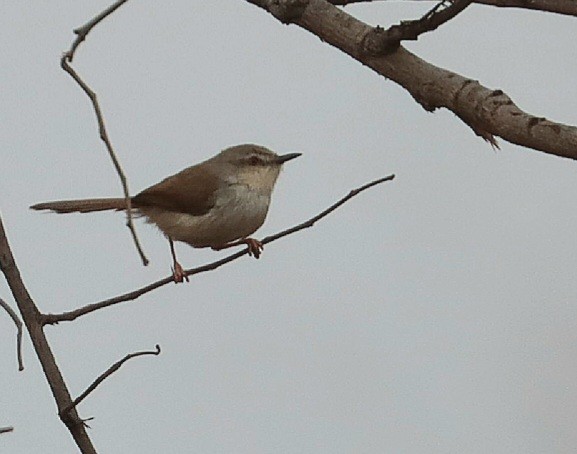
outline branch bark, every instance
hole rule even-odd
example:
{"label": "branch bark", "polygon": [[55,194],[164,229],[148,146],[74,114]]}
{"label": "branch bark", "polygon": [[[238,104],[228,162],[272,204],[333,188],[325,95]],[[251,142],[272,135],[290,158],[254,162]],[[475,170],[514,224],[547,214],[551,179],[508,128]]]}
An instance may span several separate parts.
{"label": "branch bark", "polygon": [[[69,406],[72,400],[68,389],[56,362],[43,330],[41,314],[28,292],[22,280],[9,245],[1,218],[0,219],[0,270],[4,275],[19,309],[35,350],[56,402],[60,414],[61,410]],[[83,422],[74,408],[70,411],[61,415],[61,419],[70,432],[82,453],[89,454],[96,454],[96,450],[87,434]]]}
{"label": "branch bark", "polygon": [[375,71],[405,88],[424,109],[431,112],[443,107],[452,111],[478,135],[496,146],[493,136],[498,136],[512,143],[562,157],[577,159],[577,128],[548,120],[522,111],[503,91],[490,89],[469,78],[433,65],[421,59],[401,46],[393,53],[386,55],[380,54],[379,33],[384,31],[367,25],[325,0],[245,0],[264,9],[282,21],[293,23],[316,35],[322,40],[344,52]]}

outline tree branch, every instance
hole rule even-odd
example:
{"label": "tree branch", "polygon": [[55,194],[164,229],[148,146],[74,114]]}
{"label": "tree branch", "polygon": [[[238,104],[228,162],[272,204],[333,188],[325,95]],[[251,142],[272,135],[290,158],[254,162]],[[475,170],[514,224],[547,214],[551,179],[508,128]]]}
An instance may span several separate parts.
{"label": "tree branch", "polygon": [[[555,13],[564,15],[577,16],[577,2],[574,0],[473,0],[473,3],[506,8],[520,8]],[[345,6],[349,4],[374,2],[376,0],[329,0],[330,3],[337,6]],[[423,0],[415,0],[419,1]]]}
{"label": "tree branch", "polygon": [[372,36],[365,36],[365,42],[371,42],[371,53],[375,55],[385,55],[396,51],[400,44],[404,40],[417,40],[421,34],[432,31],[453,18],[467,7],[473,0],[442,0],[418,20],[414,20],[404,21],[385,30],[380,27],[373,28],[371,32]]}
{"label": "tree branch", "polygon": [[68,62],[72,62],[75,52],[78,47],[86,38],[86,37],[95,26],[115,11],[121,6],[129,0],[119,0],[96,16],[91,20],[84,25],[72,31],[77,35],[77,36],[70,49],[67,53]]}
{"label": "tree branch", "polygon": [[107,378],[119,369],[124,363],[133,358],[146,355],[159,355],[161,351],[159,345],[157,344],[154,351],[144,351],[128,354],[123,358],[112,365],[104,372],[78,397],[67,406],[61,410],[61,413],[66,413],[77,406],[80,403],[92,392]]}
{"label": "tree branch", "polygon": [[15,311],[0,297],[0,306],[6,310],[6,311],[12,319],[17,329],[17,339],[16,346],[17,352],[18,370],[20,371],[24,370],[22,355],[22,323],[19,318]]}
{"label": "tree branch", "polygon": [[[378,31],[324,0],[310,0],[303,6],[304,0],[300,0],[299,15],[293,13],[291,21],[314,34],[322,40],[346,53],[355,59],[405,88],[424,109],[431,112],[443,107],[452,111],[478,135],[495,146],[494,136],[498,136],[509,142],[562,157],[577,159],[577,128],[534,116],[523,111],[501,90],[492,90],[481,85],[476,81],[433,65],[421,59],[401,46],[393,54],[376,56],[372,49],[379,49]],[[270,4],[292,3],[297,0],[245,0],[276,15],[275,11],[269,11]]]}
{"label": "tree branch", "polygon": [[14,427],[10,426],[6,426],[8,427],[0,427],[0,434],[8,433],[14,431]]}
{"label": "tree branch", "polygon": [[[66,384],[57,365],[54,357],[43,330],[40,312],[28,292],[22,280],[9,245],[1,218],[0,219],[0,270],[4,275],[29,333],[33,345],[59,410],[68,406],[72,401]],[[61,415],[61,419],[72,435],[81,452],[87,454],[96,454],[96,450],[87,434],[83,423],[74,408],[65,415]]]}
{"label": "tree branch", "polygon": [[[141,296],[167,284],[175,282],[172,275],[138,289],[103,301],[90,304],[74,310],[57,314],[42,314],[42,324],[55,324],[65,321],[72,321],[80,317],[100,309],[124,302],[134,300]],[[344,197],[319,214],[302,223],[273,235],[267,237],[262,240],[263,245],[312,226],[318,221],[331,213],[358,194],[374,186],[394,179],[394,175],[390,175],[371,182],[351,191]],[[216,269],[241,257],[247,254],[249,250],[243,250],[224,258],[202,266],[184,271],[187,277]]]}
{"label": "tree branch", "polygon": [[130,231],[136,248],[145,267],[149,262],[145,255],[136,233],[133,220],[130,194],[126,177],[108,136],[103,115],[96,94],[89,86],[70,65],[78,47],[85,39],[88,34],[95,26],[115,11],[128,0],[119,0],[84,25],[74,30],[74,32],[77,36],[71,47],[61,58],[61,66],[76,82],[90,99],[97,118],[100,139],[105,143],[106,148],[121,182],[126,203],[127,222],[126,224]]}
{"label": "tree branch", "polygon": [[499,7],[510,8],[519,8],[549,12],[567,15],[577,16],[577,2],[574,0],[475,0],[476,3]]}

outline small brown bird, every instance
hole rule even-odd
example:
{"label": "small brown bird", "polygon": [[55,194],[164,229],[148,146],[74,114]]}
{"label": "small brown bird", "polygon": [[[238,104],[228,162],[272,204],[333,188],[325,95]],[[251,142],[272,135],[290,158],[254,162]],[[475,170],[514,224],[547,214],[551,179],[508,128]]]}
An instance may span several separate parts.
{"label": "small brown bird", "polygon": [[[251,144],[245,144],[227,148],[208,160],[188,168],[144,190],[131,198],[131,205],[136,214],[145,216],[148,222],[155,224],[169,240],[173,262],[173,274],[175,282],[181,282],[187,278],[182,267],[177,261],[173,241],[184,242],[196,248],[212,247],[215,251],[246,243],[250,255],[258,259],[263,247],[261,241],[248,237],[264,223],[268,210],[272,192],[283,163],[300,156],[300,152],[279,155],[264,147]],[[46,202],[29,207],[35,210],[51,210],[57,213],[82,213],[109,210],[126,210],[125,198],[100,198]]]}

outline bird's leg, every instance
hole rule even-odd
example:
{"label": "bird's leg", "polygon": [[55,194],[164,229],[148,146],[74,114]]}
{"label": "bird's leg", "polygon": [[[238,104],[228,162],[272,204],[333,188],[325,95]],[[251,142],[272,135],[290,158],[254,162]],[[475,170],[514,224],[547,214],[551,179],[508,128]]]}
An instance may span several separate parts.
{"label": "bird's leg", "polygon": [[257,260],[259,258],[264,247],[262,243],[258,240],[251,238],[245,238],[233,242],[218,246],[213,246],[212,249],[217,251],[236,246],[244,244],[248,245],[248,252],[250,256],[254,256]]}
{"label": "bird's leg", "polygon": [[189,283],[189,278],[185,273],[183,268],[178,262],[176,258],[175,250],[173,241],[169,236],[168,238],[169,242],[172,256],[173,260],[173,267],[172,267],[174,282],[177,283],[181,283],[185,280]]}

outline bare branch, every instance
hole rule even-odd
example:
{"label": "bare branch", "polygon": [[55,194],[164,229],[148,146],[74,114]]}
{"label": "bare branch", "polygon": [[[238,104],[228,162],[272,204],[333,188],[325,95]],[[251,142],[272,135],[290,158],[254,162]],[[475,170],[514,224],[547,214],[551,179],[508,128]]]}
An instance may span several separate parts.
{"label": "bare branch", "polygon": [[92,392],[107,378],[119,369],[124,363],[133,358],[146,355],[159,355],[161,351],[160,346],[157,344],[154,351],[144,351],[128,354],[123,358],[112,365],[104,372],[78,397],[67,406],[61,410],[61,413],[66,413],[77,406],[80,403]]}
{"label": "bare branch", "polygon": [[[577,127],[554,122],[523,112],[502,90],[493,90],[481,85],[476,81],[433,65],[421,59],[401,46],[395,52],[388,55],[375,55],[371,50],[379,48],[377,32],[371,27],[324,0],[309,0],[304,8],[301,0],[300,15],[292,14],[293,22],[377,72],[405,88],[422,107],[430,112],[443,107],[452,111],[478,135],[495,146],[496,142],[493,136],[498,136],[509,142],[562,157],[577,159]],[[245,0],[268,11],[271,2],[267,0]],[[275,4],[297,0],[274,0]]]}
{"label": "bare branch", "polygon": [[17,352],[18,370],[20,371],[24,370],[22,355],[22,323],[15,311],[0,297],[0,306],[3,307],[12,319],[17,329],[17,340],[16,344]]}
{"label": "bare branch", "polygon": [[0,427],[0,434],[12,432],[14,429],[14,427],[10,426],[6,427]]}
{"label": "bare branch", "polygon": [[106,148],[121,182],[126,203],[127,225],[130,231],[135,245],[144,266],[148,265],[149,261],[145,255],[136,233],[133,221],[131,201],[130,194],[126,177],[108,136],[103,115],[96,94],[71,66],[70,64],[79,45],[93,28],[128,0],[120,0],[111,6],[84,25],[74,30],[77,36],[71,47],[61,58],[61,66],[76,82],[90,99],[97,118],[100,139],[105,143]]}
{"label": "bare branch", "polygon": [[498,0],[475,0],[475,3],[508,8],[521,8],[568,15],[577,16],[577,2],[573,0]]}
{"label": "bare branch", "polygon": [[304,229],[312,227],[316,222],[327,216],[348,201],[360,193],[372,187],[394,179],[396,175],[388,175],[390,176],[383,177],[368,183],[358,188],[351,190],[346,196],[342,198],[325,210],[317,215],[306,221],[293,227],[273,235],[269,236],[262,240],[263,245],[269,243],[278,239],[297,232]]}
{"label": "bare branch", "polygon": [[[42,324],[55,324],[65,321],[72,321],[82,316],[97,310],[127,301],[131,301],[162,286],[175,282],[172,274],[171,276],[160,280],[141,288],[97,303],[93,303],[74,310],[57,314],[46,314],[42,315]],[[371,182],[351,191],[348,195],[344,197],[328,208],[321,213],[302,223],[273,235],[267,237],[262,240],[262,245],[267,244],[283,237],[312,226],[318,221],[334,211],[359,193],[377,185],[394,179],[394,175],[390,175]],[[228,256],[224,258],[202,266],[184,271],[187,277],[216,269],[241,257],[248,253],[248,249]]]}
{"label": "bare branch", "polygon": [[84,25],[74,30],[74,32],[77,36],[70,49],[66,54],[68,59],[68,61],[72,62],[75,52],[78,47],[86,38],[86,37],[95,26],[115,11],[121,6],[129,0],[119,0],[96,16],[91,20]]}
{"label": "bare branch", "polygon": [[[577,16],[577,2],[574,0],[473,0],[473,3],[499,7],[508,8],[520,8],[562,14],[564,15]],[[328,0],[332,5],[345,6],[349,4],[374,2],[376,0]],[[415,0],[418,1],[427,1],[425,0]]]}
{"label": "bare branch", "polygon": [[467,7],[473,0],[442,0],[418,20],[403,21],[398,25],[394,25],[384,31],[381,27],[375,27],[365,38],[366,41],[371,43],[370,52],[374,55],[385,55],[394,52],[403,40],[417,40],[421,34],[435,30],[441,25],[453,18]]}
{"label": "bare branch", "polygon": [[[1,218],[0,219],[0,270],[4,275],[14,298],[18,306],[20,313],[29,333],[32,342],[57,405],[59,409],[65,408],[72,401],[68,389],[56,362],[43,330],[40,312],[28,292],[22,280],[9,245]],[[61,417],[62,422],[66,425],[78,446],[84,454],[96,454],[96,450],[87,434],[83,423],[74,408]]]}

